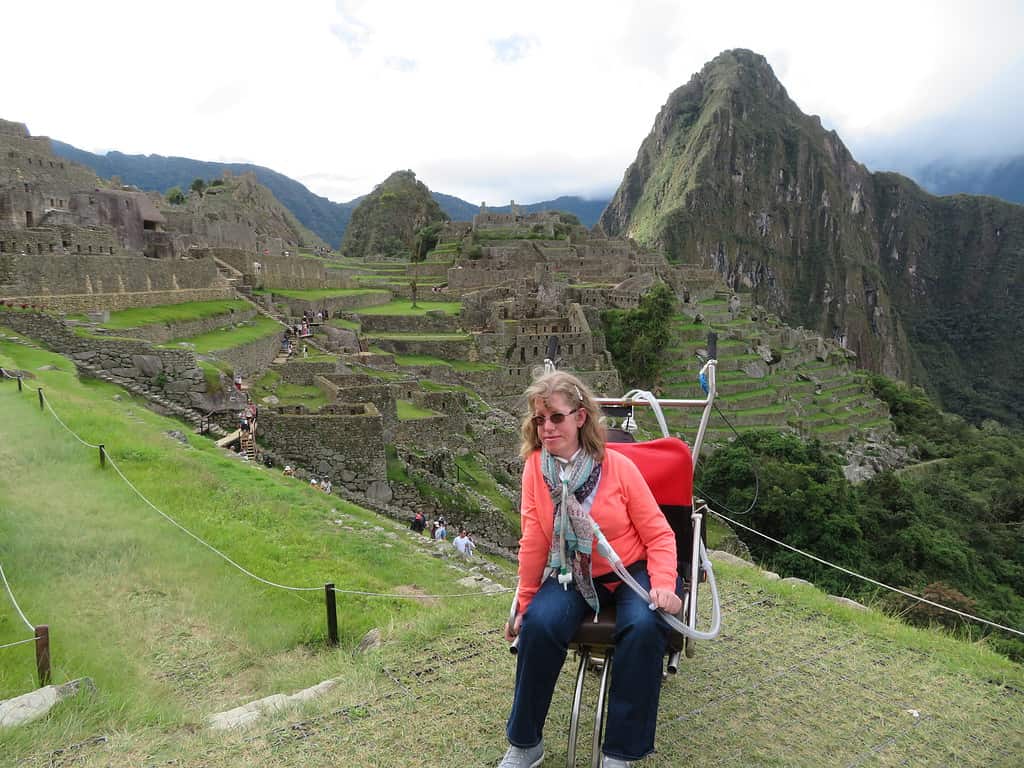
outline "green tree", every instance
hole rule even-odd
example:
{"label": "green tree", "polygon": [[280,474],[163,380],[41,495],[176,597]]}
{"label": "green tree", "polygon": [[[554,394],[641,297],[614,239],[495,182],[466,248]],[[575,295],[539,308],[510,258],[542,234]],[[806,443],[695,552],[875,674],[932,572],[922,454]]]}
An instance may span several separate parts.
{"label": "green tree", "polygon": [[444,222],[434,222],[419,229],[415,234],[413,244],[411,250],[411,261],[416,262],[421,262],[425,260],[429,252],[437,246],[439,239],[439,234]]}
{"label": "green tree", "polygon": [[186,202],[186,198],[183,192],[178,186],[174,186],[167,191],[165,198],[171,205],[181,205]]}
{"label": "green tree", "polygon": [[197,193],[201,196],[204,194],[206,187],[206,182],[201,178],[197,178],[192,181],[190,186],[190,190]]}
{"label": "green tree", "polygon": [[662,362],[662,355],[670,340],[669,321],[675,309],[675,297],[671,289],[665,283],[658,283],[642,298],[638,307],[633,310],[609,310],[601,314],[605,329],[607,345],[612,354],[615,365],[627,386],[652,387],[657,380]]}

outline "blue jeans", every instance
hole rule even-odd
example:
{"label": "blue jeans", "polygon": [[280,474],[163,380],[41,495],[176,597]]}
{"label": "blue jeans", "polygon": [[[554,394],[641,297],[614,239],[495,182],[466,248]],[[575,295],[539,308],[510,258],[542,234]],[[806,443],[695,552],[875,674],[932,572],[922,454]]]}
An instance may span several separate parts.
{"label": "blue jeans", "polygon": [[[638,760],[653,751],[664,655],[671,630],[631,588],[621,583],[613,593],[601,584],[595,584],[601,605],[615,604],[617,611],[614,658],[603,752],[608,756],[629,761]],[[567,654],[568,644],[589,608],[579,592],[571,587],[565,591],[553,576],[543,583],[524,614],[520,634],[513,705],[507,726],[507,738],[512,745],[527,748],[539,744],[555,685]],[[634,577],[646,589],[650,589],[649,575],[641,570]]]}

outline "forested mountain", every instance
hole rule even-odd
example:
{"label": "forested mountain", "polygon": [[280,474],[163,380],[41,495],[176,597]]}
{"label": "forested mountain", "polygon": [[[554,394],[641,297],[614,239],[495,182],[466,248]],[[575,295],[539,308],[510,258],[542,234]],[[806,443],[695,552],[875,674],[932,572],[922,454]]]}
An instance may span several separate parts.
{"label": "forested mountain", "polygon": [[300,183],[271,169],[251,164],[211,162],[179,157],[167,157],[159,155],[128,155],[115,151],[102,155],[90,153],[56,140],[51,140],[55,154],[91,168],[102,178],[117,176],[124,182],[143,189],[164,192],[176,186],[186,191],[194,179],[201,178],[208,181],[222,178],[225,171],[238,175],[250,172],[304,225],[334,247],[339,243],[352,211],[359,200],[346,203],[336,203],[313,193]]}
{"label": "forested mountain", "polygon": [[[59,141],[51,140],[55,154],[90,168],[103,178],[118,176],[123,182],[143,189],[164,192],[175,186],[187,190],[194,179],[201,178],[207,181],[221,178],[226,170],[236,175],[253,172],[258,181],[272,191],[276,198],[292,212],[300,222],[335,248],[340,244],[353,211],[364,196],[342,203],[337,203],[312,192],[298,181],[265,167],[242,163],[223,163],[157,155],[128,155],[114,150],[103,155],[91,153]],[[524,211],[559,210],[574,214],[589,228],[596,223],[608,200],[588,200],[577,197],[560,197],[556,199],[521,206]],[[479,206],[450,195],[434,192],[433,197],[452,220],[469,221],[479,210]],[[498,212],[509,212],[508,205],[488,208]]]}
{"label": "forested mountain", "polygon": [[442,222],[448,219],[426,186],[418,180],[412,170],[394,172],[361,201],[353,213],[340,248],[342,255],[350,257],[397,256],[406,254],[418,230],[431,224]]}
{"label": "forested mountain", "polygon": [[939,396],[945,408],[979,421],[989,416],[1020,425],[1024,417],[1024,208],[989,197],[933,197],[904,176],[870,172],[855,159],[834,131],[825,131],[817,117],[805,115],[791,100],[764,57],[744,49],[722,53],[669,97],[599,223],[609,235],[633,237],[646,246],[660,249],[671,261],[715,267],[735,291],[747,291],[791,325],[804,325],[847,344],[866,368],[921,383]]}

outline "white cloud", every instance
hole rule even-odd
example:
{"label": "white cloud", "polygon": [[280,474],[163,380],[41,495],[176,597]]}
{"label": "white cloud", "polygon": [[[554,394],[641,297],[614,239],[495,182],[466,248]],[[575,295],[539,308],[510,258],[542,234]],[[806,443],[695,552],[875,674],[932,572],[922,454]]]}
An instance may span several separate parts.
{"label": "white cloud", "polygon": [[2,118],[27,122],[33,133],[50,135],[84,148],[115,147],[125,152],[244,159],[306,181],[314,191],[342,201],[366,192],[396,169],[411,168],[432,188],[474,201],[537,200],[563,193],[614,190],[669,93],[725,48],[747,47],[765,54],[795,102],[806,112],[819,114],[854,150],[870,155],[882,146],[914,145],[906,137],[927,129],[931,145],[960,153],[982,146],[989,152],[1022,150],[1016,115],[1024,64],[1018,50],[1024,7],[1014,0],[865,2],[854,5],[801,0],[780,5],[747,0],[713,5],[659,0],[566,0],[557,3],[524,0],[512,6],[488,1],[310,0],[285,5],[271,0],[178,0],[173,13],[147,12],[149,5],[113,0],[50,0],[43,11],[28,3],[6,4],[1,12],[6,60],[32,63],[5,81]]}

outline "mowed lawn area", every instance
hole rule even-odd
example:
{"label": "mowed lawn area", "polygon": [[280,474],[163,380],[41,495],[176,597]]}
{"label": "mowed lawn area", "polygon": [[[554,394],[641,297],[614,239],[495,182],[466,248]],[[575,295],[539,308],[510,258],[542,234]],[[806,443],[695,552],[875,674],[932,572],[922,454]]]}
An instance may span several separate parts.
{"label": "mowed lawn area", "polygon": [[[363,635],[376,626],[384,643],[422,647],[424,640],[458,632],[466,615],[490,614],[488,624],[499,625],[509,595],[469,597],[450,601],[403,599],[400,594],[477,592],[455,582],[464,575],[418,550],[429,543],[398,525],[274,470],[242,462],[176,422],[152,413],[120,389],[99,381],[78,381],[73,364],[60,356],[0,340],[0,366],[32,375],[22,393],[9,378],[0,382],[0,560],[21,608],[33,624],[50,624],[55,684],[89,676],[97,691],[72,698],[36,724],[0,731],[0,765],[14,765],[105,733],[127,765],[143,765],[185,755],[192,764],[210,742],[204,726],[206,716],[277,692],[295,692],[328,679],[339,680],[338,692],[327,701],[329,709],[379,686],[379,660],[354,653]],[[34,647],[30,644],[0,649],[0,701],[35,689]],[[340,647],[327,646],[323,584],[330,582],[344,590],[398,595],[394,598],[338,593]],[[0,587],[0,646],[31,636]],[[249,571],[280,586],[253,579],[171,523],[162,512]],[[39,405],[35,387],[42,387],[47,401],[76,437]],[[101,469],[96,448],[80,443],[105,444],[110,461]],[[134,492],[119,472],[157,508],[152,508]],[[187,432],[184,443],[167,435],[171,431]]]}
{"label": "mowed lawn area", "polygon": [[109,320],[99,324],[100,327],[112,330],[119,330],[155,324],[169,324],[197,320],[215,315],[247,310],[253,308],[250,303],[242,300],[222,300],[135,308],[110,313]]}
{"label": "mowed lawn area", "polygon": [[366,315],[420,316],[432,311],[438,311],[451,315],[458,315],[462,306],[461,302],[423,301],[417,301],[415,308],[411,300],[396,300],[388,303],[355,310],[355,314]]}
{"label": "mowed lawn area", "polygon": [[272,319],[262,316],[258,316],[253,319],[237,325],[227,327],[196,336],[172,340],[159,346],[166,348],[175,348],[187,344],[189,348],[199,354],[206,354],[225,349],[231,349],[274,334],[283,333],[284,329],[279,323]]}

